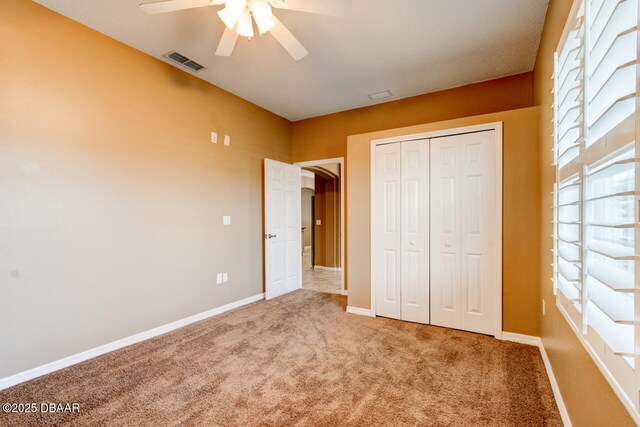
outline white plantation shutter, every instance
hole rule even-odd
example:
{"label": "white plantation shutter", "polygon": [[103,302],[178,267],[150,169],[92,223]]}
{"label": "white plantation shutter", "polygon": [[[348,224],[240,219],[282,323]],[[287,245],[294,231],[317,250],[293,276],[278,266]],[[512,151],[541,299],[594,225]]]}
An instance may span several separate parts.
{"label": "white plantation shutter", "polygon": [[580,315],[582,308],[582,281],[580,265],[582,247],[581,242],[581,227],[580,216],[581,194],[581,182],[577,176],[566,180],[557,187],[556,208],[556,247],[555,252],[556,288],[560,295],[560,302],[574,319],[577,325],[581,324]]}
{"label": "white plantation shutter", "polygon": [[588,305],[587,320],[589,324],[614,354],[624,356],[631,367],[635,365],[634,335],[635,311],[634,305],[635,245],[635,204],[636,197],[634,147],[625,148],[615,157],[598,168],[589,167],[589,173],[587,177],[587,197],[585,205],[587,222],[586,233],[587,239],[587,273]]}
{"label": "white plantation shutter", "polygon": [[556,120],[554,134],[556,142],[555,147],[555,155],[556,163],[561,167],[569,163],[579,155],[581,145],[583,141],[583,121],[584,59],[585,52],[584,41],[585,30],[583,8],[582,6],[570,23],[570,29],[563,46],[556,56],[556,68],[554,85],[555,91],[555,116]]}
{"label": "white plantation shutter", "polygon": [[592,0],[591,5],[588,34],[589,41],[588,51],[589,73],[588,146],[604,137],[626,118],[632,116],[635,110],[636,102],[637,46],[638,0]]}
{"label": "white plantation shutter", "polygon": [[636,151],[639,124],[637,87],[639,78],[638,56],[638,0],[576,0],[556,54],[556,66],[554,74],[554,147],[557,172],[554,217],[554,282],[559,307],[636,421],[640,424],[640,374],[638,369],[640,342],[640,302],[636,296],[640,290],[639,263],[640,211],[640,176],[636,173],[639,162]]}
{"label": "white plantation shutter", "polygon": [[555,163],[557,167],[557,183],[555,192],[554,239],[554,283],[558,298],[558,304],[562,306],[576,327],[582,327],[583,288],[582,283],[582,214],[583,186],[582,173],[579,162],[584,145],[584,100],[585,28],[584,3],[580,2],[575,5],[562,38],[560,47],[555,55],[554,90],[554,143]]}

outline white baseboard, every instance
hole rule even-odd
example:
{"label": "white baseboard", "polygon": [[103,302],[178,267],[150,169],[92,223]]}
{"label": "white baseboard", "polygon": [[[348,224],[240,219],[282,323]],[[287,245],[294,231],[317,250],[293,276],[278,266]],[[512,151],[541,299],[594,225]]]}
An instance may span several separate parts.
{"label": "white baseboard", "polygon": [[508,332],[503,331],[502,336],[502,340],[508,341],[540,347],[542,346],[542,342],[540,337],[533,336],[514,333]]}
{"label": "white baseboard", "polygon": [[568,427],[572,426],[569,415],[561,395],[558,385],[545,349],[542,341],[540,337],[526,335],[508,332],[502,332],[502,338],[503,340],[515,342],[523,344],[532,345],[538,347],[546,369],[552,389],[564,426]]}
{"label": "white baseboard", "polygon": [[563,400],[554,374],[544,346],[541,341],[539,346],[541,354],[552,388],[558,407],[563,423],[567,427],[571,427],[571,421],[567,410]]}
{"label": "white baseboard", "polygon": [[29,370],[0,379],[0,390],[2,390],[27,381],[85,361],[110,352],[135,344],[166,333],[182,327],[251,303],[264,299],[264,293],[262,293],[197,314],[127,337],[63,358]]}
{"label": "white baseboard", "polygon": [[342,289],[341,292],[342,295],[348,295],[348,290]]}
{"label": "white baseboard", "polygon": [[314,265],[313,267],[314,269],[330,271],[336,272],[340,272],[342,269],[339,267],[329,267],[317,265]]}
{"label": "white baseboard", "polygon": [[346,312],[348,313],[365,316],[371,317],[375,317],[372,313],[370,309],[365,309],[351,306],[347,306],[346,308]]}

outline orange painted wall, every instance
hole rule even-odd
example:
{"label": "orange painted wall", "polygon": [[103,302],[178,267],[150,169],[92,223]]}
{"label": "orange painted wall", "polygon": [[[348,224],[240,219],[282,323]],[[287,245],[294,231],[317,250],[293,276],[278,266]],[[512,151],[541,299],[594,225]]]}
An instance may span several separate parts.
{"label": "orange painted wall", "polygon": [[[0,378],[16,373],[263,292],[262,158],[291,162],[291,123],[253,104],[28,0],[0,0],[0,225]],[[232,135],[231,147],[210,143],[210,131]],[[218,287],[215,283],[218,272],[228,272],[229,283]],[[222,215],[232,215],[232,225],[222,226]]]}
{"label": "orange painted wall", "polygon": [[321,221],[320,225],[314,224],[315,229],[314,254],[314,265],[328,267],[340,267],[340,250],[339,231],[340,209],[339,203],[340,199],[340,183],[339,178],[330,177],[329,175],[322,176],[316,173],[315,180],[315,219]]}
{"label": "orange painted wall", "polygon": [[553,244],[552,239],[553,199],[551,193],[555,179],[555,168],[551,166],[553,141],[551,134],[553,130],[551,105],[553,101],[552,88],[553,56],[572,5],[572,0],[551,0],[547,13],[538,54],[534,70],[534,103],[540,106],[540,163],[542,198],[539,203],[541,226],[539,282],[541,296],[546,302],[546,316],[541,316],[541,336],[571,420],[574,426],[619,426],[634,425],[629,415],[564,318],[555,305],[555,298],[550,280],[553,274],[551,266]]}
{"label": "orange painted wall", "polygon": [[528,107],[533,105],[532,86],[532,72],[512,76],[422,95],[404,99],[294,122],[292,128],[294,162],[306,161],[346,156],[347,137],[351,135],[477,115]]}
{"label": "orange painted wall", "polygon": [[521,74],[426,94],[404,99],[298,121],[292,123],[292,153],[294,162],[298,162],[341,157],[345,158],[345,246],[345,288],[349,286],[348,272],[349,268],[348,249],[349,232],[348,228],[349,190],[349,168],[347,154],[347,138],[352,135],[473,116],[529,107],[533,105],[532,82],[532,73]]}

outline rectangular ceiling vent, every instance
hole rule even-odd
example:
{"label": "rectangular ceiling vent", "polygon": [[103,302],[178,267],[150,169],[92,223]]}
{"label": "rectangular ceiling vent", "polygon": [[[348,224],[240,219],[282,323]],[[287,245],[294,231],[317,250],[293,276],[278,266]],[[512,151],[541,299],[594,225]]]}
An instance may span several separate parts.
{"label": "rectangular ceiling vent", "polygon": [[367,95],[371,100],[377,100],[387,98],[387,97],[391,97],[393,95],[390,90],[387,90],[383,91]]}
{"label": "rectangular ceiling vent", "polygon": [[205,67],[194,61],[186,56],[179,53],[175,51],[171,51],[162,56],[176,63],[182,67],[189,69],[193,71],[197,72],[205,68]]}

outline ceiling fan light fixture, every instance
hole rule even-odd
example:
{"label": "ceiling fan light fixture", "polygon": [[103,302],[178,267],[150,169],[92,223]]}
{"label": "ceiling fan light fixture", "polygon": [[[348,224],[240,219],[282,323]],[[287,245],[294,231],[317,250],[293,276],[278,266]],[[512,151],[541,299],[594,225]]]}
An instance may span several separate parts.
{"label": "ceiling fan light fixture", "polygon": [[227,8],[225,8],[218,12],[219,17],[228,28],[233,30],[240,16],[240,14],[237,15],[231,11]]}
{"label": "ceiling fan light fixture", "polygon": [[238,20],[238,25],[237,23],[236,31],[238,35],[250,38],[254,36],[253,28],[253,24],[250,12],[246,8]]}
{"label": "ceiling fan light fixture", "polygon": [[247,4],[247,0],[225,0],[224,3],[226,8],[228,8],[236,13],[241,14],[244,9],[246,8]]}
{"label": "ceiling fan light fixture", "polygon": [[242,15],[245,10],[246,6],[246,0],[226,0],[225,3],[225,8],[219,11],[218,14],[221,19],[228,28],[233,30],[236,24]]}
{"label": "ceiling fan light fixture", "polygon": [[262,0],[253,0],[251,3],[251,11],[259,31],[261,35],[267,32],[273,27],[274,23],[272,17],[272,10],[270,5],[266,1]]}

